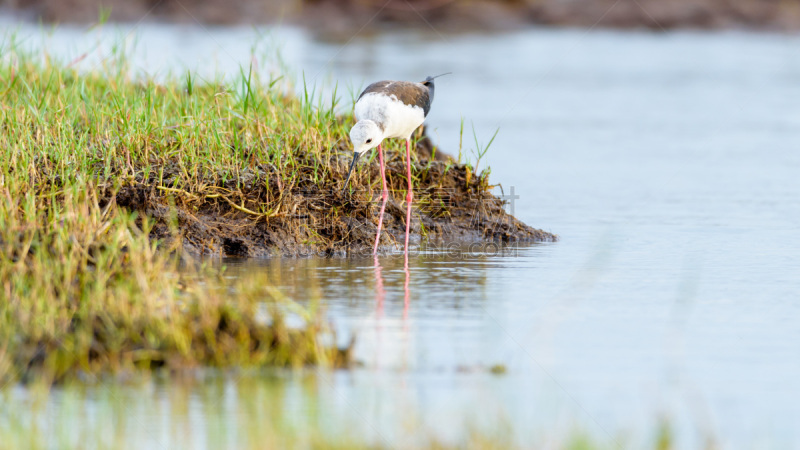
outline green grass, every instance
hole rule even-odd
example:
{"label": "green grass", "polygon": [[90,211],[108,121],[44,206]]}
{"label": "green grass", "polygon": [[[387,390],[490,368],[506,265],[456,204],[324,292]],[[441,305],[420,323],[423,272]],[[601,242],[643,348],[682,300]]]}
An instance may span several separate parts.
{"label": "green grass", "polygon": [[[17,192],[5,185],[0,190],[0,380],[7,382],[34,379],[57,381],[79,374],[92,376],[157,368],[179,369],[200,366],[275,366],[341,363],[337,350],[320,345],[318,335],[328,332],[318,315],[300,308],[261,280],[241,278],[231,285],[217,271],[198,266],[190,261],[181,262],[177,252],[158,247],[148,236],[149,222],[110,203],[100,206],[96,186],[77,180],[48,197],[31,192]],[[299,313],[307,320],[305,329],[290,329],[284,322],[285,315]]]}
{"label": "green grass", "polygon": [[[249,183],[269,183],[262,173],[254,170],[257,164],[270,165],[283,185],[290,185],[308,169],[297,155],[305,156],[311,164],[331,158],[331,143],[347,137],[342,122],[334,116],[335,98],[326,105],[308,93],[303,101],[288,94],[288,87],[275,80],[261,80],[251,71],[243,71],[240,79],[228,85],[213,82],[200,84],[190,73],[182,80],[171,80],[162,84],[149,80],[130,80],[124,58],[102,70],[82,74],[57,63],[37,63],[34,58],[16,53],[7,47],[1,50],[7,63],[0,67],[2,101],[4,173],[31,173],[37,175],[32,181],[35,187],[56,178],[68,183],[83,175],[99,185],[131,183],[156,178],[165,187],[198,195],[217,195],[228,199],[227,193],[213,188],[230,180],[241,180],[244,173],[252,173]],[[316,164],[312,180],[320,185],[329,181],[330,167]],[[258,213],[267,214],[278,205],[278,198],[260,207]]]}
{"label": "green grass", "polygon": [[[289,95],[273,81],[258,85],[255,74],[245,73],[236,85],[198,84],[191,75],[164,84],[127,78],[124,58],[107,64],[105,69],[84,73],[20,52],[9,39],[0,48],[0,384],[38,379],[56,382],[70,377],[142,370],[204,366],[278,366],[312,364],[334,365],[344,363],[339,351],[319,344],[319,336],[329,332],[317,313],[304,310],[261,281],[244,278],[230,284],[219,272],[182,259],[181,240],[153,240],[154,221],[130,208],[120,207],[116,200],[121,190],[146,183],[164,193],[160,204],[189,204],[193,198],[209,196],[251,216],[267,217],[277,209],[281,198],[268,199],[255,206],[245,204],[239,190],[224,188],[226,179],[235,183],[268,184],[253,168],[257,162],[274,167],[280,184],[291,185],[303,168],[292,155],[300,148],[313,149],[315,158],[332,152],[325,144],[340,138],[344,130],[330,109],[313,107]],[[285,315],[298,312],[307,320],[305,329],[291,329],[284,324]],[[331,171],[327,165],[315,167],[314,182],[324,183]],[[171,208],[170,234],[180,235],[179,219]]]}

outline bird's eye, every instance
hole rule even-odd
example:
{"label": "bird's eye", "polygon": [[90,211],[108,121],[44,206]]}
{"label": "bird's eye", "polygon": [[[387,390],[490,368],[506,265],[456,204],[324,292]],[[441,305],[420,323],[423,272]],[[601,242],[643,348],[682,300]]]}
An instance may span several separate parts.
{"label": "bird's eye", "polygon": [[366,142],[368,144],[372,142],[372,139],[367,139]]}

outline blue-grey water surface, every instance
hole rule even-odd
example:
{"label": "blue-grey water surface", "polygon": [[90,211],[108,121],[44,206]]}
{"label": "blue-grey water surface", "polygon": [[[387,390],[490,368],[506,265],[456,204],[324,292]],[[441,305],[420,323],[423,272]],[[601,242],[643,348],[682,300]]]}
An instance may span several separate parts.
{"label": "blue-grey water surface", "polygon": [[[356,355],[364,367],[349,371],[278,377],[282,411],[297,422],[329,430],[341,429],[388,445],[407,446],[417,424],[445,441],[456,442],[472,428],[493,430],[502,425],[521,445],[558,446],[577,429],[603,445],[639,446],[649,441],[662,418],[671,423],[680,447],[704,445],[709,438],[726,447],[787,448],[800,446],[800,54],[799,36],[721,32],[626,32],[538,29],[508,34],[385,33],[336,42],[318,42],[302,31],[143,24],[93,32],[62,26],[45,38],[36,26],[21,26],[18,34],[68,60],[100,45],[82,64],[94,64],[120,36],[139,41],[131,59],[136,73],[152,77],[189,68],[209,77],[236,73],[251,62],[251,48],[258,38],[262,49],[281,42],[284,65],[322,88],[338,81],[343,97],[376,79],[417,79],[451,70],[453,74],[437,80],[436,98],[428,122],[434,139],[445,152],[458,153],[460,120],[465,119],[464,155],[474,160],[473,123],[480,142],[487,143],[497,126],[501,130],[481,165],[491,165],[492,180],[515,192],[514,212],[523,222],[559,234],[560,242],[448,255],[431,252],[410,257],[407,302],[402,256],[381,257],[379,270],[386,296],[379,295],[373,258],[227,261],[231,277],[242,271],[261,271],[294,299],[323,298],[341,341],[357,336]],[[216,413],[236,429],[236,405],[255,381],[240,384],[230,377],[210,394],[195,385],[188,411],[162,406],[174,386],[159,382],[144,394],[120,393],[132,399],[131,443],[212,446],[220,429],[208,425]],[[184,414],[194,439],[185,442],[169,437],[169,416]],[[489,368],[504,364],[505,374],[492,374]],[[270,70],[269,57],[260,58],[261,70]],[[59,417],[58,401],[50,414]],[[235,437],[223,443],[235,447]]]}

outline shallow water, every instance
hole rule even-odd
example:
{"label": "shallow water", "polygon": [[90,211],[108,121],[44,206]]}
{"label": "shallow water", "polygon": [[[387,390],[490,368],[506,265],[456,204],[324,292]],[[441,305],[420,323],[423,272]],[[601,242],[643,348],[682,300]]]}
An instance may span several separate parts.
{"label": "shallow water", "polygon": [[[318,42],[298,30],[280,29],[261,40],[284,42],[284,63],[314,83],[360,87],[380,78],[413,79],[448,71],[455,73],[437,81],[436,99],[428,121],[435,141],[448,153],[458,151],[460,117],[466,118],[465,155],[473,148],[470,124],[474,122],[479,140],[486,143],[497,126],[501,131],[484,161],[508,194],[515,189],[514,213],[526,223],[559,234],[560,242],[499,250],[414,254],[405,270],[402,256],[345,260],[226,261],[231,277],[242,271],[258,271],[294,298],[323,298],[343,343],[357,335],[356,355],[364,367],[352,371],[313,375],[314,389],[303,389],[309,378],[286,376],[270,382],[291,417],[332,431],[341,428],[383,443],[405,445],[409,421],[417,421],[445,440],[459,439],[468,427],[508,426],[519,442],[557,445],[564,436],[581,429],[602,444],[636,445],[650,440],[660,417],[669,419],[680,445],[699,445],[710,437],[727,447],[800,447],[800,231],[800,36],[733,33],[649,33],[543,29],[503,35],[382,34],[336,43]],[[156,75],[191,67],[207,75],[238,73],[239,64],[250,64],[250,46],[263,31],[144,24],[118,32],[103,31],[102,45],[81,64],[95,64],[114,37],[137,36],[138,48],[131,60],[136,71]],[[219,431],[214,403],[247,403],[247,387],[268,381],[249,377],[240,385],[229,379],[192,385],[194,409],[133,407],[132,435],[138,426],[157,431],[188,416],[186,428],[206,437],[195,443],[207,445]],[[71,59],[92,48],[99,35],[65,27],[44,41],[51,52]],[[175,382],[161,382],[137,402],[169,400]],[[17,32],[35,46],[42,42],[39,29],[25,25]],[[490,366],[504,364],[506,374],[490,374]],[[54,399],[53,414],[70,410]],[[269,58],[260,57],[261,70],[269,70]]]}

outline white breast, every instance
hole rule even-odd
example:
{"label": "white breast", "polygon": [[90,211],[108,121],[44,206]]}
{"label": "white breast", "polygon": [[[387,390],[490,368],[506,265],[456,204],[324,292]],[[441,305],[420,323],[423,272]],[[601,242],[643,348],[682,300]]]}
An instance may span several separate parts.
{"label": "white breast", "polygon": [[384,138],[399,138],[408,139],[413,132],[424,122],[425,117],[423,109],[418,106],[412,106],[404,104],[393,95],[389,96],[379,93],[367,93],[355,105],[354,114],[357,121],[368,119],[375,122],[384,128]]}

